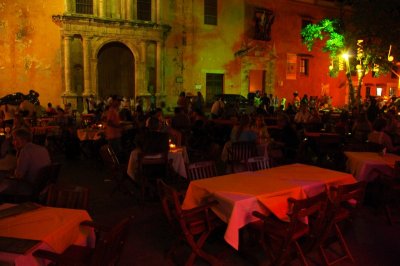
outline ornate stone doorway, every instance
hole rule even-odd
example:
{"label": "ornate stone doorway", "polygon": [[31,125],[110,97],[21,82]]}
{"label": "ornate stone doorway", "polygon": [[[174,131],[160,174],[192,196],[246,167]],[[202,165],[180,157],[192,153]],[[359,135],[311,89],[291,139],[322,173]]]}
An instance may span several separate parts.
{"label": "ornate stone doorway", "polygon": [[116,94],[122,97],[133,98],[135,97],[135,59],[129,48],[122,43],[118,42],[110,42],[103,46],[99,51],[97,56],[98,64],[98,95],[103,98]]}

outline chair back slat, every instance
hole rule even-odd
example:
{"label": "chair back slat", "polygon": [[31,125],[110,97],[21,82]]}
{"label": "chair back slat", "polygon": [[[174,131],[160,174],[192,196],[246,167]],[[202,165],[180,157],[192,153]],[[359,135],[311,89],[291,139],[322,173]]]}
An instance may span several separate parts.
{"label": "chair back slat", "polygon": [[241,161],[245,161],[256,154],[256,147],[254,142],[233,142],[231,146],[228,150],[228,161],[236,161],[240,162]]}
{"label": "chair back slat", "polygon": [[186,167],[187,171],[187,176],[189,180],[194,180],[212,177],[217,176],[217,172],[215,164],[213,161],[201,161],[203,162],[198,162],[190,164]]}
{"label": "chair back slat", "polygon": [[48,206],[64,208],[77,209],[87,209],[88,205],[88,196],[89,192],[88,188],[83,187],[79,186],[63,186],[54,184],[50,186],[48,194],[47,199],[46,205]]}
{"label": "chair back slat", "polygon": [[256,171],[270,168],[270,164],[269,159],[267,156],[259,156],[255,157],[251,157],[247,159],[247,169],[250,171]]}

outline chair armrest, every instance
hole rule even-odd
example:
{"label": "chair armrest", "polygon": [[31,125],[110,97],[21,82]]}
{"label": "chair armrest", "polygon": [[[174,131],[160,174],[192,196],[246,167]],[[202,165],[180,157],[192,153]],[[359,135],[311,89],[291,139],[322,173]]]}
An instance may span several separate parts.
{"label": "chair armrest", "polygon": [[53,261],[54,262],[58,261],[60,258],[60,254],[59,254],[46,250],[44,250],[40,249],[35,251],[31,254],[35,257],[36,257]]}
{"label": "chair armrest", "polygon": [[252,214],[254,216],[262,220],[264,220],[268,217],[267,216],[257,211],[253,211]]}
{"label": "chair armrest", "polygon": [[100,224],[92,221],[86,220],[80,223],[81,226],[85,226],[94,228],[97,232],[98,231],[106,232],[111,230],[111,227]]}
{"label": "chair armrest", "polygon": [[212,207],[218,204],[218,201],[214,200],[214,201],[209,202],[205,204],[194,208],[189,210],[185,210],[182,214],[183,217],[193,215],[202,212],[206,211]]}

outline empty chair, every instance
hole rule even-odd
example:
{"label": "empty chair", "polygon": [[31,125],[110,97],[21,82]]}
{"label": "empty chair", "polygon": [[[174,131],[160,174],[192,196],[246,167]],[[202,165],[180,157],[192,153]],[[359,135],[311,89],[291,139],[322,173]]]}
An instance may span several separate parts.
{"label": "empty chair", "polygon": [[[292,198],[288,198],[289,212],[289,222],[285,222],[272,215],[267,216],[256,211],[252,214],[261,219],[262,224],[256,222],[249,225],[258,230],[261,236],[260,243],[267,254],[271,257],[272,265],[283,265],[289,259],[293,248],[294,248],[303,265],[308,265],[306,258],[298,241],[302,237],[309,235],[314,231],[319,231],[319,228],[322,227],[325,216],[328,199],[326,191],[307,199],[297,200]],[[312,217],[313,219],[312,226],[305,222]]]}
{"label": "empty chair", "polygon": [[231,172],[236,172],[238,171],[234,168],[241,165],[246,167],[246,163],[247,159],[256,155],[256,146],[254,142],[233,142],[229,148],[228,149],[228,154],[227,163],[230,168]]}
{"label": "empty chair", "polygon": [[110,229],[105,227],[100,226],[90,221],[85,221],[81,223],[81,226],[89,226],[99,230],[98,239],[94,248],[75,245],[70,245],[61,255],[47,250],[42,250],[40,249],[33,252],[33,256],[52,261],[56,265],[79,265],[102,266],[117,265],[119,260],[120,253],[124,245],[126,236],[127,236],[129,227],[132,223],[132,216],[124,219]]}
{"label": "empty chair", "polygon": [[115,153],[110,145],[106,144],[100,148],[100,155],[109,173],[109,177],[111,181],[115,182],[115,186],[112,192],[113,193],[116,191],[120,191],[124,193],[127,193],[132,194],[132,193],[126,186],[125,182],[128,178],[126,172],[126,170],[127,166],[120,164],[120,163]]}
{"label": "empty chair", "polygon": [[186,168],[187,172],[187,176],[190,181],[193,180],[201,179],[206,178],[217,176],[217,172],[216,167],[214,161],[201,161],[203,162],[198,162],[189,164]]}
{"label": "empty chair", "polygon": [[65,208],[78,209],[87,209],[88,205],[88,196],[89,192],[88,188],[83,187],[79,186],[71,186],[73,185],[65,186],[52,184],[49,188],[46,204],[48,206]]}
{"label": "empty chair", "polygon": [[197,256],[214,265],[218,263],[217,259],[213,256],[205,252],[202,247],[212,231],[222,223],[211,210],[210,207],[217,205],[216,201],[188,210],[182,210],[181,207],[180,196],[179,192],[158,178],[157,182],[160,199],[163,207],[164,213],[170,225],[179,238],[177,242],[173,245],[168,253],[168,256],[172,256],[182,239],[188,244],[191,249],[191,253],[185,265],[193,265]]}
{"label": "empty chair", "polygon": [[247,169],[250,171],[256,171],[270,168],[270,165],[269,158],[264,156],[259,156],[255,157],[251,157],[247,159]]}
{"label": "empty chair", "polygon": [[[333,265],[345,259],[350,259],[354,264],[354,259],[346,243],[339,225],[343,221],[351,218],[354,212],[362,203],[364,198],[366,183],[362,181],[356,183],[331,187],[330,190],[332,204],[328,211],[327,216],[326,223],[324,227],[326,231],[321,233],[319,246],[319,250],[327,266],[328,265]],[[337,251],[333,252],[329,252],[329,247],[332,242],[332,236],[338,241],[343,252],[342,256],[338,255]]]}
{"label": "empty chair", "polygon": [[150,196],[155,196],[157,189],[156,181],[158,178],[163,179],[168,179],[168,174],[169,166],[168,155],[167,151],[162,153],[157,153],[153,154],[147,153],[139,153],[138,159],[137,176],[137,180],[141,188],[141,194],[143,202],[145,199],[146,190],[149,192]]}

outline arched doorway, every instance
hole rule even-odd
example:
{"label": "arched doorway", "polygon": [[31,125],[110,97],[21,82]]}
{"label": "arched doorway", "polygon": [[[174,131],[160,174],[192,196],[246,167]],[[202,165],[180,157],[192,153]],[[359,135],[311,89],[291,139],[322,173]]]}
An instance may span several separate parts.
{"label": "arched doorway", "polygon": [[135,97],[135,88],[134,79],[135,71],[134,56],[128,47],[121,43],[117,42],[112,42],[103,46],[100,50],[97,56],[98,62],[98,92],[99,96],[104,98],[115,94],[122,97],[133,98]]}

